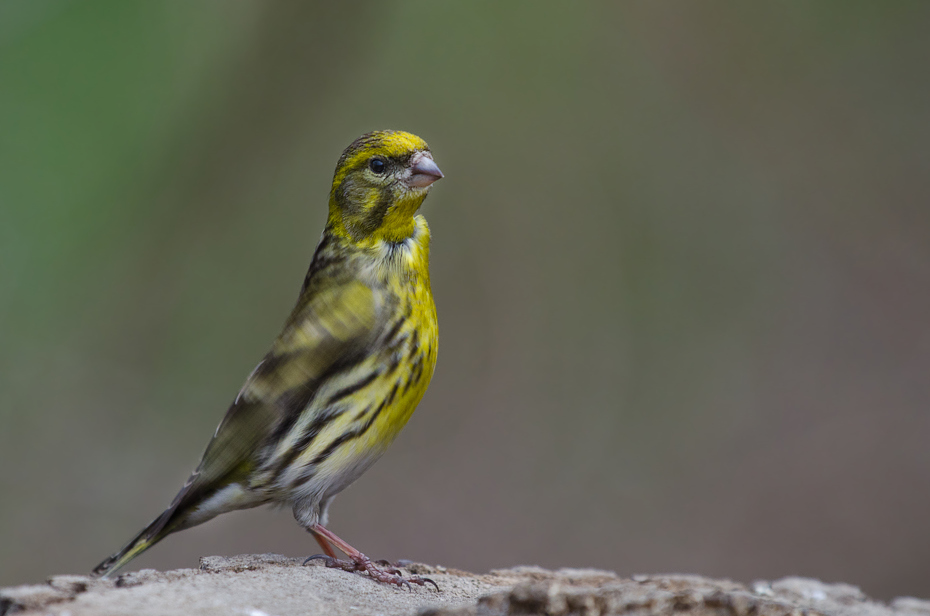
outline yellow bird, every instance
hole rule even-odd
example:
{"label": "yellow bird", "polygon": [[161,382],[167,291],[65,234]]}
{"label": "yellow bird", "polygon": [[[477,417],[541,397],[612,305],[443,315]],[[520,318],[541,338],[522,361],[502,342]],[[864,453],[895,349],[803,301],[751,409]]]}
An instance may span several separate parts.
{"label": "yellow bird", "polygon": [[[438,328],[428,269],[430,234],[425,218],[417,213],[432,184],[443,176],[424,140],[402,131],[378,131],[362,135],[344,151],[337,164],[330,194],[328,221],[293,310],[269,352],[253,370],[212,437],[200,463],[168,508],[121,550],[93,569],[96,576],[112,573],[168,535],[202,523],[222,513],[269,503],[290,505],[298,523],[312,534],[324,551],[327,566],[368,573],[375,580],[398,585],[433,582],[417,576],[405,577],[392,566],[376,564],[326,528],[328,504],[380,457],[407,422],[427,389],[436,364]],[[337,560],[334,547],[345,553],[349,560]]]}

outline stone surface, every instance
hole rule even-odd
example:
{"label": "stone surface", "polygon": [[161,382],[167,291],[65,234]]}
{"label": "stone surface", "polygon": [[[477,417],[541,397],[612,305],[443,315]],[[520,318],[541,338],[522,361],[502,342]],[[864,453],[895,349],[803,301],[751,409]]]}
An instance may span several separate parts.
{"label": "stone surface", "polygon": [[73,575],[53,576],[46,584],[0,589],[0,614],[79,616],[134,615],[232,615],[255,616],[325,615],[470,616],[538,615],[556,616],[624,614],[628,616],[817,616],[930,616],[930,602],[905,596],[887,604],[869,600],[858,588],[844,584],[827,584],[806,578],[787,578],[771,582],[760,581],[749,585],[688,575],[640,575],[628,580],[608,571],[569,569],[551,571],[535,567],[519,567],[478,575],[452,569],[418,564],[407,564],[405,571],[434,579],[442,591],[418,587],[406,591],[374,582],[364,576],[327,568],[318,563],[303,567],[298,559],[269,554],[202,558],[200,570],[186,569],[164,572],[144,570],[105,580]]}

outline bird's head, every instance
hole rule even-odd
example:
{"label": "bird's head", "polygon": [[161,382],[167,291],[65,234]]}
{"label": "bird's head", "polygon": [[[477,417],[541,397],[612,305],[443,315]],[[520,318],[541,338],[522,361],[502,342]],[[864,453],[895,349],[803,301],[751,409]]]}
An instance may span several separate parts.
{"label": "bird's head", "polygon": [[344,151],[337,164],[330,196],[329,226],[338,232],[343,232],[356,242],[367,238],[400,241],[412,235],[415,227],[414,216],[425,198],[432,183],[444,176],[433,160],[428,145],[420,137],[401,131],[376,131],[361,136]]}

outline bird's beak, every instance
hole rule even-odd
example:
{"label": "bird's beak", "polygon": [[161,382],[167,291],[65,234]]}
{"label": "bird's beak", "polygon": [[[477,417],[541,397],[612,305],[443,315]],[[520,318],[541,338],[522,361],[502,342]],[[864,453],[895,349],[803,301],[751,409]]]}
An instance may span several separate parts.
{"label": "bird's beak", "polygon": [[429,153],[423,152],[416,156],[410,169],[410,175],[407,181],[410,186],[421,188],[429,187],[435,181],[444,177],[443,173],[435,163]]}

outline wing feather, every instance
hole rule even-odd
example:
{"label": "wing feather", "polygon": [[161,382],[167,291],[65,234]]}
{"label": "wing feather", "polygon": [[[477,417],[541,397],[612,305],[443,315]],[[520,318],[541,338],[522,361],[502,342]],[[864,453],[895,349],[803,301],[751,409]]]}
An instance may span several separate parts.
{"label": "wing feather", "polygon": [[[200,464],[171,505],[180,517],[226,485],[243,480],[259,465],[261,452],[285,434],[300,416],[327,377],[364,358],[382,326],[379,317],[381,301],[377,293],[356,279],[315,292],[313,286],[307,288],[270,351],[249,376],[209,443]],[[183,520],[178,520],[176,531],[184,526]]]}
{"label": "wing feather", "polygon": [[[209,443],[200,464],[168,508],[123,548],[95,568],[94,575],[107,575],[120,568],[169,534],[203,522],[224,511],[263,503],[261,494],[239,489],[221,492],[226,487],[246,480],[259,462],[263,450],[296,421],[327,376],[364,358],[383,326],[381,292],[376,292],[356,279],[340,283],[324,278],[317,287],[313,283],[322,279],[309,276],[298,303],[270,351],[249,376]],[[234,503],[222,503],[227,493],[238,500]]]}

